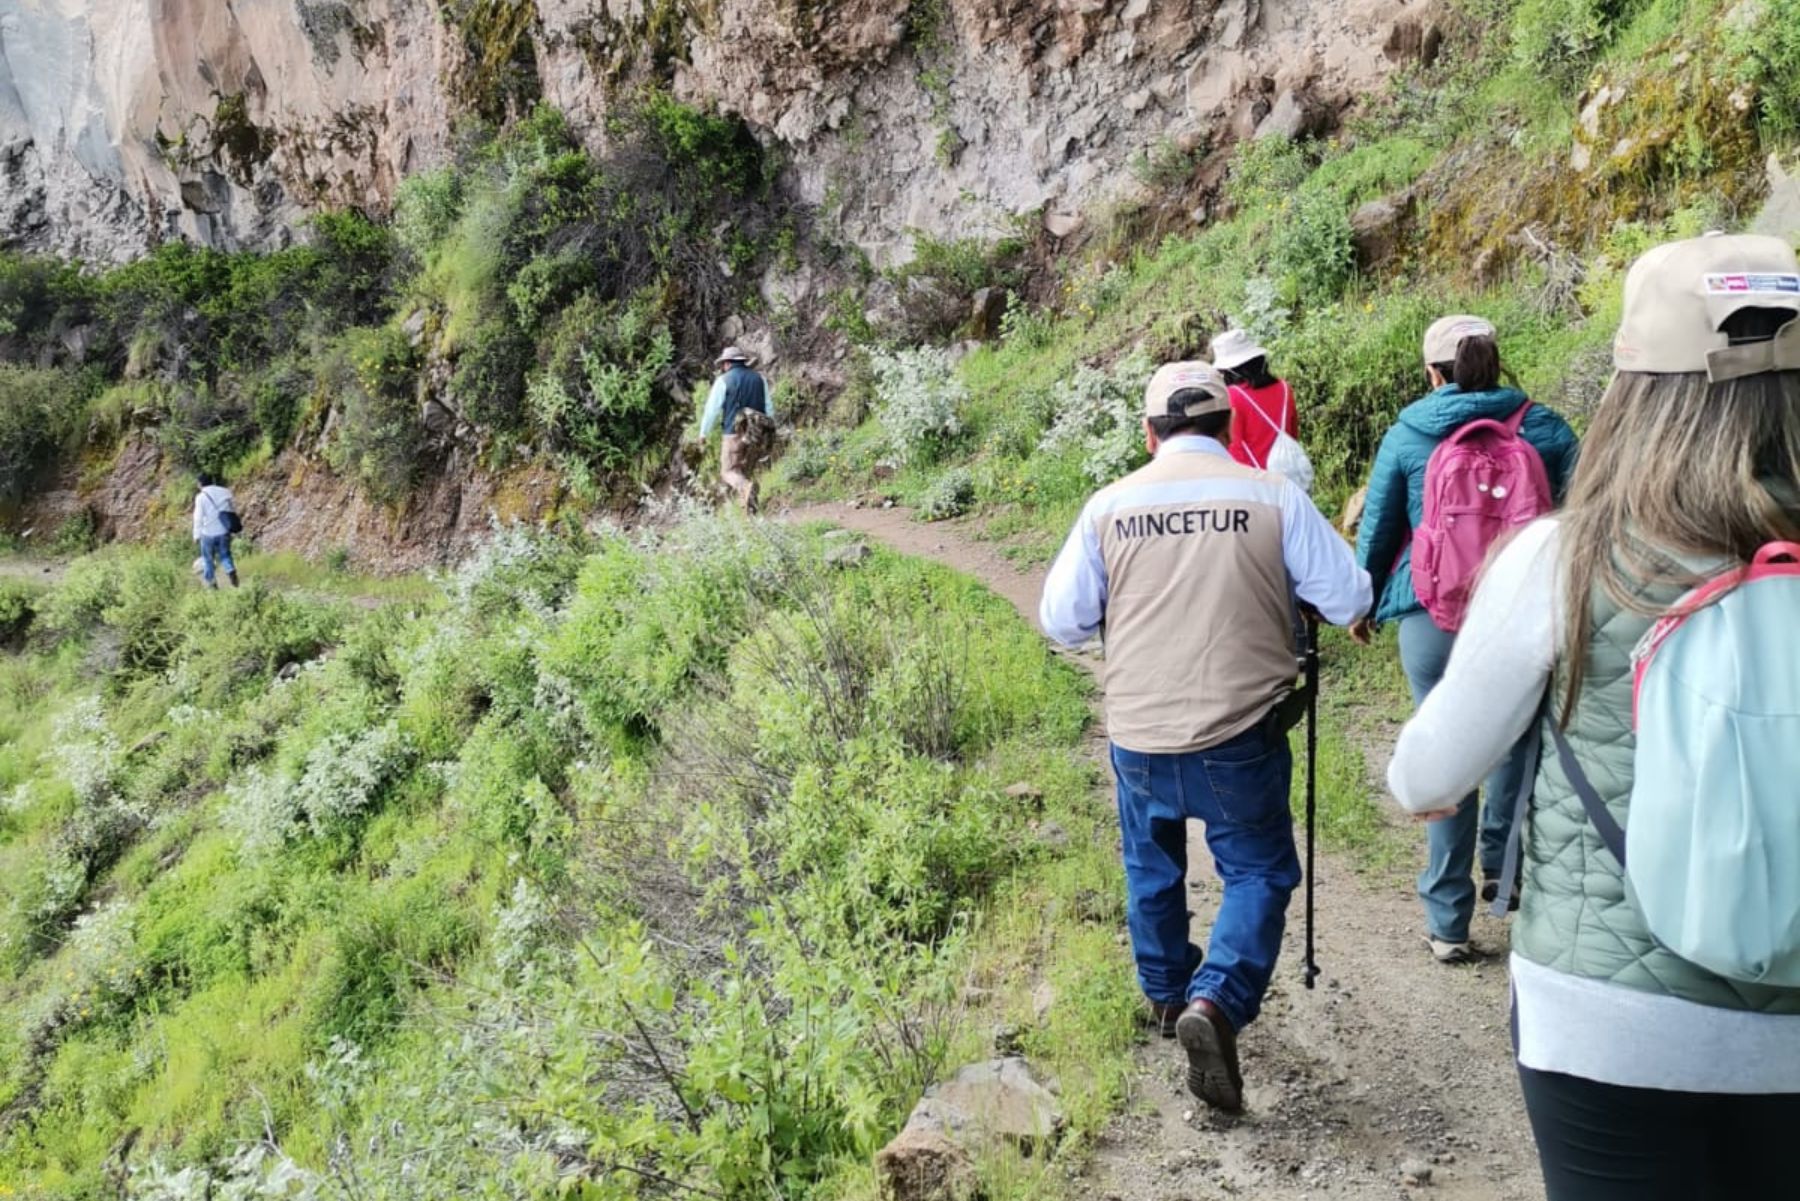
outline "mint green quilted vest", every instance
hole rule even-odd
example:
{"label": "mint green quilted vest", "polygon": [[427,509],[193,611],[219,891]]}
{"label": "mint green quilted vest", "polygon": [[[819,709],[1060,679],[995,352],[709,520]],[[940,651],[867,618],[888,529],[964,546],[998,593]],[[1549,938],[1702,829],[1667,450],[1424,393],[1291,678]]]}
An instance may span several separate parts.
{"label": "mint green quilted vest", "polygon": [[[1716,1007],[1800,1015],[1800,990],[1751,986],[1720,978],[1655,945],[1626,892],[1623,873],[1591,825],[1546,739],[1524,842],[1522,906],[1512,936],[1513,949],[1531,961],[1559,971]],[[1585,772],[1620,824],[1628,827],[1635,738],[1631,723],[1632,677],[1631,652],[1652,623],[1598,594],[1590,610],[1595,626],[1583,689],[1567,733]],[[1652,598],[1665,605],[1677,598],[1673,591]],[[1554,704],[1560,712],[1560,682]]]}

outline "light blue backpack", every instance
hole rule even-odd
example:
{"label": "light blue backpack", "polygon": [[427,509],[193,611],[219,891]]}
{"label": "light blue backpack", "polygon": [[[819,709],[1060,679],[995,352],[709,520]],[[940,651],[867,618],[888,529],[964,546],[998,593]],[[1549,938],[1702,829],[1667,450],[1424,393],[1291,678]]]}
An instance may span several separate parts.
{"label": "light blue backpack", "polygon": [[1626,869],[1628,888],[1652,936],[1669,951],[1720,976],[1742,982],[1800,989],[1800,545],[1779,543],[1766,546],[1749,565],[1717,576],[1686,595],[1651,629],[1634,653],[1635,761],[1628,830],[1621,830],[1587,780],[1555,720],[1549,722],[1562,766],[1609,850]]}

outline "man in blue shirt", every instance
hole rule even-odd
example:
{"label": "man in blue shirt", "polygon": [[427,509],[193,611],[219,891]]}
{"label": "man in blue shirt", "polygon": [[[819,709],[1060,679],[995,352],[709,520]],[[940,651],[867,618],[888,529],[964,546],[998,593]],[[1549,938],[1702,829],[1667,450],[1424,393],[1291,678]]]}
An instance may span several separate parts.
{"label": "man in blue shirt", "polygon": [[[1128,923],[1141,986],[1164,1037],[1178,1038],[1188,1057],[1187,1087],[1210,1106],[1236,1113],[1244,1103],[1235,1037],[1259,1012],[1279,951],[1288,900],[1301,878],[1289,807],[1292,758],[1275,710],[1296,685],[1295,598],[1335,624],[1347,625],[1368,612],[1371,584],[1344,542],[1301,489],[1283,476],[1234,462],[1223,444],[1232,423],[1230,397],[1223,375],[1202,361],[1159,367],[1146,388],[1144,431],[1152,462],[1091,497],[1047,578],[1039,618],[1050,638],[1073,647],[1100,633],[1104,640],[1106,709],[1128,887]],[[1224,890],[1203,961],[1190,945],[1186,885],[1188,819],[1200,820]]]}
{"label": "man in blue shirt", "polygon": [[749,475],[767,454],[775,416],[764,377],[752,369],[752,358],[734,345],[721,352],[717,361],[719,371],[706,402],[700,430],[702,438],[710,437],[715,426],[723,431],[720,459],[720,478],[737,493],[746,513],[755,514],[758,505],[757,486]]}

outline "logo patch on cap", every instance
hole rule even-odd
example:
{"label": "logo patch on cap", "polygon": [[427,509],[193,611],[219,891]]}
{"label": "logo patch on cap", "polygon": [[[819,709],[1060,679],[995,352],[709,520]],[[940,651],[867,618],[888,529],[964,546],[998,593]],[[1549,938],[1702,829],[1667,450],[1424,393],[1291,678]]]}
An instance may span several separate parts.
{"label": "logo patch on cap", "polygon": [[1704,277],[1706,290],[1710,294],[1735,294],[1739,295],[1760,294],[1800,296],[1800,274],[1750,273],[1732,273],[1728,274],[1709,274]]}

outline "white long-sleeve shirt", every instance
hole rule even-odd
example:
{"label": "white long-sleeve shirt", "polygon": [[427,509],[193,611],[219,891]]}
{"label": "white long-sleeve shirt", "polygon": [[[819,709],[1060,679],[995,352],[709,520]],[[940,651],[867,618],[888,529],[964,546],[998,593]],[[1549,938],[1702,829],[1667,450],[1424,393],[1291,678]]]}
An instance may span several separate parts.
{"label": "white long-sleeve shirt", "polygon": [[[1444,675],[1401,732],[1388,773],[1389,787],[1404,809],[1415,813],[1447,808],[1472,791],[1529,728],[1549,684],[1563,640],[1565,583],[1559,521],[1547,517],[1527,527],[1489,565],[1459,631]],[[1800,1093],[1800,1018],[1711,1007],[1557,970],[1513,954],[1511,961],[1519,1060],[1527,1067],[1629,1087],[1732,1094]]]}
{"label": "white long-sleeve shirt", "polygon": [[231,491],[221,485],[210,485],[201,489],[196,497],[193,514],[193,539],[197,541],[204,537],[218,537],[228,533],[222,515],[226,511],[235,511],[235,502]]}

